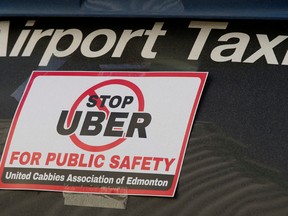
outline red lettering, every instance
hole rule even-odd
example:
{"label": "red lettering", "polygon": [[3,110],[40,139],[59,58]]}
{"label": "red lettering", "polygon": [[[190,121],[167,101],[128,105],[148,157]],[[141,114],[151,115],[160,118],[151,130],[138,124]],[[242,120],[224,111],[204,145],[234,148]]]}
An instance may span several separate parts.
{"label": "red lettering", "polygon": [[163,160],[163,158],[155,157],[153,159],[154,162],[155,160],[154,171],[157,171],[159,168],[160,161],[161,163]]}
{"label": "red lettering", "polygon": [[151,160],[154,158],[150,157],[144,157],[143,160],[141,168],[141,170],[151,170]]}
{"label": "red lettering", "polygon": [[21,154],[19,160],[19,161],[21,165],[25,165],[28,164],[29,160],[30,162],[30,157],[31,157],[29,152],[25,152]]}
{"label": "red lettering", "polygon": [[61,159],[62,153],[58,153],[57,155],[57,159],[56,162],[57,166],[63,166],[67,163],[68,153],[65,153],[63,158],[61,162]]}
{"label": "red lettering", "polygon": [[38,165],[40,164],[40,160],[41,156],[42,156],[40,152],[31,152],[33,153],[27,152],[23,152],[23,153],[16,151],[17,152],[12,152],[12,154],[9,163],[12,164],[16,161],[18,161],[21,165],[25,165],[29,164],[30,165]]}
{"label": "red lettering", "polygon": [[12,152],[12,153],[9,164],[13,164],[15,160],[18,160],[20,153],[21,152]]}
{"label": "red lettering", "polygon": [[[99,155],[97,156],[96,157],[94,163],[94,165],[96,168],[100,168],[104,165],[105,157],[104,155]],[[98,162],[101,160],[102,160],[102,162]]]}
{"label": "red lettering", "polygon": [[119,165],[120,156],[119,155],[115,155],[111,157],[111,164],[110,162],[109,166],[111,169],[116,169]]}
{"label": "red lettering", "polygon": [[45,165],[50,165],[48,164],[56,159],[56,153],[48,153],[46,160]]}
{"label": "red lettering", "polygon": [[78,162],[79,155],[75,153],[71,153],[69,156],[69,157],[68,161],[67,166],[77,166]]}
{"label": "red lettering", "polygon": [[119,167],[119,169],[124,169],[122,168],[130,169],[130,160],[129,156],[125,156],[122,162]]}
{"label": "red lettering", "polygon": [[166,171],[170,171],[171,167],[175,160],[175,158],[164,158],[156,157],[130,156],[124,156],[122,157],[118,155],[113,155],[115,156],[112,156],[110,161],[110,165],[109,165],[111,169],[119,169],[134,170],[138,169],[145,170],[152,170],[157,171],[161,169],[165,170]]}
{"label": "red lettering", "polygon": [[95,155],[91,154],[89,159],[88,166],[89,167],[91,167],[93,163],[94,156]]}
{"label": "red lettering", "polygon": [[79,165],[77,166],[82,167],[87,167],[87,163],[82,162],[84,161],[84,156],[86,155],[82,154],[81,153],[79,161]]}
{"label": "red lettering", "polygon": [[32,154],[31,163],[29,164],[33,165],[36,164],[34,165],[38,165],[41,163],[39,161],[42,155],[40,152],[33,152]]}
{"label": "red lettering", "polygon": [[135,169],[136,166],[141,164],[142,157],[140,156],[134,156],[133,159],[131,167],[131,169]]}
{"label": "red lettering", "polygon": [[173,158],[170,160],[167,158],[165,158],[165,162],[166,166],[165,171],[169,171],[170,167],[175,160],[175,158]]}

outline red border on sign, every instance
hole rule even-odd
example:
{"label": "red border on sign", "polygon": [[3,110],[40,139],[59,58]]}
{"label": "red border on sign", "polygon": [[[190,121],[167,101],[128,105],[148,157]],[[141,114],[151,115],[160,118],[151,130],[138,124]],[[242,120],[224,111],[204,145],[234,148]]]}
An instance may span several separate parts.
{"label": "red border on sign", "polygon": [[59,186],[40,184],[11,184],[3,183],[1,177],[0,184],[0,188],[5,189],[37,190],[48,191],[71,192],[77,192],[81,193],[86,192],[104,194],[119,194],[138,195],[161,196],[169,196],[173,197],[175,193],[181,170],[188,141],[195,117],[196,112],[204,86],[209,72],[185,72],[181,71],[165,72],[164,71],[158,72],[141,72],[143,71],[135,72],[109,71],[105,72],[69,71],[36,71],[32,73],[23,95],[15,114],[9,131],[1,161],[0,170],[0,176],[2,177],[8,153],[17,122],[24,104],[35,79],[40,76],[89,76],[118,77],[193,77],[198,78],[201,80],[191,112],[184,136],[177,166],[171,188],[167,190],[150,190],[118,188],[99,188],[97,187]]}

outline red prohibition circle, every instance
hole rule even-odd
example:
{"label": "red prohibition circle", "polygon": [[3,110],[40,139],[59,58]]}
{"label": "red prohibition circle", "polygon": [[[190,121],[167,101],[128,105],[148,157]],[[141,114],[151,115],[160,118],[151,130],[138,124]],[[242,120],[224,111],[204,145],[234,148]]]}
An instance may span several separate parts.
{"label": "red prohibition circle", "polygon": [[[131,82],[126,80],[117,79],[114,79],[110,80],[104,81],[95,85],[88,89],[83,93],[79,96],[72,106],[69,112],[67,119],[67,126],[69,127],[72,121],[75,114],[76,110],[81,102],[88,96],[95,95],[96,93],[97,95],[96,90],[105,86],[114,85],[120,85],[125,86],[129,88],[134,92],[137,97],[138,101],[138,111],[144,111],[144,97],[141,91],[138,86]],[[86,143],[80,140],[75,133],[74,133],[70,135],[70,137],[71,141],[77,146],[82,149],[88,151],[95,152],[99,152],[108,150],[117,146],[124,142],[127,139],[123,137],[116,140],[110,143],[105,144],[97,146],[93,146]],[[110,113],[109,109],[105,106],[103,107],[99,107],[98,105],[98,109],[106,113],[107,118],[108,117]]]}

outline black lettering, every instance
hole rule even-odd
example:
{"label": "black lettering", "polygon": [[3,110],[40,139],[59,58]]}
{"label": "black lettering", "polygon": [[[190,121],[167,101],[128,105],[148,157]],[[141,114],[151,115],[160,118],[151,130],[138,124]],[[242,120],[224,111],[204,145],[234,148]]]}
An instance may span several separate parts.
{"label": "black lettering", "polygon": [[[80,135],[93,136],[97,135],[101,132],[102,128],[102,127],[101,123],[104,121],[105,117],[105,113],[101,112],[87,112],[83,125],[81,130]],[[97,119],[95,120],[93,120],[93,117],[97,117]],[[90,128],[92,127],[93,129]]]}
{"label": "black lettering", "polygon": [[92,107],[96,106],[98,97],[97,95],[91,95],[88,99],[88,101],[91,103],[86,103],[87,107]]}
{"label": "black lettering", "polygon": [[133,96],[125,96],[123,102],[122,106],[121,107],[121,108],[125,108],[125,106],[131,104],[132,103],[134,99]]}
{"label": "black lettering", "polygon": [[66,129],[64,126],[68,115],[69,111],[64,110],[63,112],[62,110],[57,126],[57,132],[62,135],[69,135],[73,133],[76,129],[79,123],[82,113],[82,111],[76,111],[75,115],[71,124],[69,128]]}
{"label": "black lettering", "polygon": [[119,129],[120,130],[115,130],[115,127],[123,127],[124,123],[123,121],[116,121],[118,117],[119,118],[126,118],[128,117],[128,113],[112,112],[110,115],[104,134],[104,136],[122,137],[123,133],[124,132]]}
{"label": "black lettering", "polygon": [[101,95],[100,98],[102,101],[100,107],[104,107],[107,99],[111,98],[111,96],[109,95]]}
{"label": "black lettering", "polygon": [[[113,96],[110,101],[109,103],[109,107],[114,108],[116,108],[121,104],[122,100],[121,96],[115,95],[117,96]],[[117,101],[116,102],[116,103],[113,102]]]}
{"label": "black lettering", "polygon": [[134,133],[135,130],[138,129],[138,132],[139,138],[145,138],[147,137],[145,128],[149,125],[152,119],[151,115],[148,113],[133,113],[127,132],[127,137],[132,137]]}

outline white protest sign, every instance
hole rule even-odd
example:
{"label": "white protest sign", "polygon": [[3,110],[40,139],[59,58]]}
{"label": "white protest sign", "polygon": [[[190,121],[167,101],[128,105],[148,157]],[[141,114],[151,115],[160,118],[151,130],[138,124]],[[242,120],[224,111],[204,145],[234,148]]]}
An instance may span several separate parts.
{"label": "white protest sign", "polygon": [[133,195],[174,196],[195,114],[208,73],[200,72],[69,72],[37,71],[32,74],[14,117],[7,140],[0,167],[1,179],[0,187],[6,189],[42,190],[121,194],[125,192]]}

